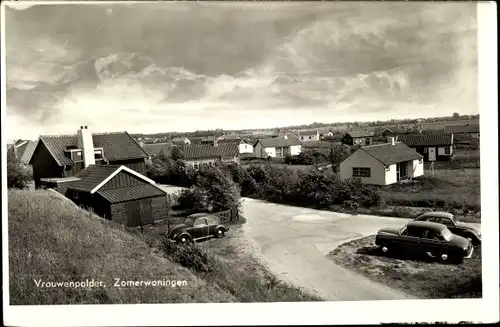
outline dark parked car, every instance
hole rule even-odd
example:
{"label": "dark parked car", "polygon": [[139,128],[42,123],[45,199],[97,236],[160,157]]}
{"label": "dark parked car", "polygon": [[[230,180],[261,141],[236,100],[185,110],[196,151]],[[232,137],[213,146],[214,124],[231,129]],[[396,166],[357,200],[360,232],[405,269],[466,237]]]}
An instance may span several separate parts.
{"label": "dark parked car", "polygon": [[228,229],[220,223],[219,218],[214,215],[206,213],[198,213],[187,216],[183,223],[175,226],[167,233],[167,238],[173,242],[184,243],[205,239],[214,237],[219,238],[223,237]]}
{"label": "dark parked car", "polygon": [[415,221],[411,221],[400,229],[385,228],[378,231],[375,242],[383,252],[400,252],[418,254],[426,254],[432,257],[447,261],[458,263],[462,262],[466,258],[471,258],[474,248],[471,241],[463,237],[453,234],[445,225],[433,222]]}
{"label": "dark parked car", "polygon": [[463,237],[471,240],[474,246],[481,245],[481,233],[477,230],[460,223],[458,221],[453,214],[445,212],[429,212],[421,215],[416,218],[415,221],[424,221],[440,223],[448,227],[448,228],[452,233]]}

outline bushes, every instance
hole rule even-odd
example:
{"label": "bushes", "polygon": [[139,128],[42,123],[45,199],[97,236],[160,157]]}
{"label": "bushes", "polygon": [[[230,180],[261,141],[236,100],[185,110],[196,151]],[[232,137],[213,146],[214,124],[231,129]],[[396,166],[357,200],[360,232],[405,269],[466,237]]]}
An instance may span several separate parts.
{"label": "bushes", "polygon": [[9,150],[7,153],[7,176],[8,188],[12,188],[23,189],[27,188],[29,184],[33,179],[32,171],[28,168],[21,165],[17,160],[13,151]]}
{"label": "bushes", "polygon": [[212,256],[199,246],[194,243],[181,245],[173,243],[166,239],[157,247],[175,262],[186,268],[190,269],[197,272],[211,272],[215,271],[217,264],[213,256]]}

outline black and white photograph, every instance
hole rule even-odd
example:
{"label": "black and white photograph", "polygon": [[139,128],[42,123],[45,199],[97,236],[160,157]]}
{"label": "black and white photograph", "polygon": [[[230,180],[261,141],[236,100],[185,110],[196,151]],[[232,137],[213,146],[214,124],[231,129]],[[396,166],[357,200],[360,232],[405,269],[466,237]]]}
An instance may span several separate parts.
{"label": "black and white photograph", "polygon": [[499,321],[498,240],[498,168],[496,4],[476,2],[222,1],[7,1],[2,3],[2,227],[3,232],[4,324],[33,326],[162,325],[322,324],[460,322],[495,322]]}

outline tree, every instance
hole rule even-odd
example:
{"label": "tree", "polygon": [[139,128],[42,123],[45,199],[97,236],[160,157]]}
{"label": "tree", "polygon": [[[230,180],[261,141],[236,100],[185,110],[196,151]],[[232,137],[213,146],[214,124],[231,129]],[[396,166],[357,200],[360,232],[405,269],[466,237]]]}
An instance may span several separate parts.
{"label": "tree", "polygon": [[22,166],[16,158],[13,150],[9,149],[7,152],[7,176],[8,188],[15,188],[24,189],[29,187],[29,183],[33,180],[32,174],[29,169]]}
{"label": "tree", "polygon": [[453,113],[452,117],[456,119],[459,119],[460,118],[460,114],[456,112],[454,113]]}
{"label": "tree", "polygon": [[174,146],[171,151],[171,155],[170,156],[172,160],[180,160],[184,158],[184,154],[182,150],[182,149],[178,148],[180,147]]}

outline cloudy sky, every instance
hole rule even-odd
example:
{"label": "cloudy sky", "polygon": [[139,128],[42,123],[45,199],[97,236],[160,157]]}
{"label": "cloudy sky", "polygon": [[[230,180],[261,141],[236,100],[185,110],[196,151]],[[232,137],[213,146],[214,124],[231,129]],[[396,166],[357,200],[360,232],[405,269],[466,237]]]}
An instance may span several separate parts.
{"label": "cloudy sky", "polygon": [[472,3],[242,3],[194,3],[39,5],[21,9],[6,8],[7,137],[36,139],[39,134],[72,133],[81,125],[87,125],[95,131],[163,132],[223,128],[227,129],[258,128],[317,122],[328,122],[450,115],[454,112],[477,114],[477,47],[476,4]]}

